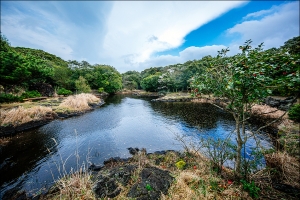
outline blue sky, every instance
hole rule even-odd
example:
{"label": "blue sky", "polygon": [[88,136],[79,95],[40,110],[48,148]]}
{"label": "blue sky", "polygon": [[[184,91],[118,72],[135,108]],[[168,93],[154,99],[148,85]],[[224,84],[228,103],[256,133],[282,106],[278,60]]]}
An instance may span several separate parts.
{"label": "blue sky", "polygon": [[207,55],[216,55],[218,50],[229,47],[231,56],[238,53],[239,47],[248,39],[253,39],[253,46],[264,42],[265,49],[282,46],[286,40],[299,35],[299,1],[168,1],[91,1],[87,2],[75,1],[1,1],[1,31],[8,39],[12,46],[19,46],[40,49],[56,55],[66,60],[85,60],[92,64],[107,64],[113,66],[120,72],[131,70],[141,71],[146,68],[152,67],[165,66],[170,64],[183,63],[189,60],[199,59]]}

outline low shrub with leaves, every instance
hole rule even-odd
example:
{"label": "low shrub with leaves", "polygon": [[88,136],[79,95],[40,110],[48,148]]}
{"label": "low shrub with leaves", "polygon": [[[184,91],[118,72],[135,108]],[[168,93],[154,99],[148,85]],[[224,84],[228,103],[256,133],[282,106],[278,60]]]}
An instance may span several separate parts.
{"label": "low shrub with leaves", "polygon": [[102,87],[98,89],[99,94],[100,93],[103,93],[104,92],[104,88]]}
{"label": "low shrub with leaves", "polygon": [[300,104],[297,104],[293,105],[290,109],[288,115],[290,117],[288,118],[297,122],[300,122]]}
{"label": "low shrub with leaves", "polygon": [[17,102],[21,100],[19,96],[16,96],[11,94],[1,93],[0,96],[0,103],[3,103],[8,102],[6,103],[13,102]]}
{"label": "low shrub with leaves", "polygon": [[71,95],[72,93],[73,92],[64,88],[60,88],[59,90],[58,88],[57,94],[60,95]]}
{"label": "low shrub with leaves", "polygon": [[243,189],[248,192],[250,196],[254,198],[258,198],[259,196],[259,194],[260,188],[255,185],[254,181],[253,181],[250,183],[244,180],[241,180],[241,182],[243,185]]}
{"label": "low shrub with leaves", "polygon": [[186,162],[182,160],[180,160],[175,164],[178,169],[183,170],[185,168],[186,164]]}
{"label": "low shrub with leaves", "polygon": [[41,95],[38,91],[34,90],[32,91],[28,91],[24,92],[21,96],[21,100],[22,99],[30,98],[41,97]]}

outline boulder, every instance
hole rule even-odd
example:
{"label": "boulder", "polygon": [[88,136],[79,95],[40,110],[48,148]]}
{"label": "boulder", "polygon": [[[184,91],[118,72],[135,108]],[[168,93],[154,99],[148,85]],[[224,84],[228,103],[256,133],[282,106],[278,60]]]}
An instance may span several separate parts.
{"label": "boulder", "polygon": [[54,90],[52,86],[50,84],[46,83],[36,83],[32,85],[29,88],[29,90],[36,90],[43,96],[49,96],[47,97],[53,96],[54,92]]}
{"label": "boulder", "polygon": [[138,183],[134,184],[132,188],[130,190],[127,196],[130,197],[135,198],[138,200],[146,200],[150,199],[152,200],[156,200],[160,199],[160,197],[161,193],[166,194],[167,194],[169,188],[174,178],[172,177],[168,171],[166,171],[153,167],[149,167],[143,169],[140,175],[141,179],[142,180]]}
{"label": "boulder", "polygon": [[97,176],[94,186],[93,185],[93,190],[97,198],[104,198],[108,197],[109,198],[113,198],[119,195],[121,191],[121,189],[118,185],[118,183],[122,184],[122,185],[126,186],[129,182],[133,173],[137,167],[134,165],[123,165],[125,166],[120,166],[112,168],[113,169],[105,170],[101,171],[100,175]]}

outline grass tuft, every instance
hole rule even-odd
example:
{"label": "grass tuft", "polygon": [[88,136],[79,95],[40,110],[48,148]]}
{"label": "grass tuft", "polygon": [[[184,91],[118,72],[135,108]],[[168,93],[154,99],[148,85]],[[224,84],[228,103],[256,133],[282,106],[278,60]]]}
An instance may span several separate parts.
{"label": "grass tuft", "polygon": [[5,126],[10,125],[16,126],[22,124],[32,121],[40,120],[45,118],[47,114],[52,113],[52,108],[41,106],[35,106],[27,109],[21,106],[7,110],[1,110],[0,117],[0,122],[1,126]]}
{"label": "grass tuft", "polygon": [[89,110],[91,109],[89,105],[90,104],[95,103],[99,103],[100,99],[95,96],[91,94],[81,93],[82,94],[74,95],[70,96],[65,99],[58,107],[58,109],[65,108],[66,108],[73,111],[82,111]]}

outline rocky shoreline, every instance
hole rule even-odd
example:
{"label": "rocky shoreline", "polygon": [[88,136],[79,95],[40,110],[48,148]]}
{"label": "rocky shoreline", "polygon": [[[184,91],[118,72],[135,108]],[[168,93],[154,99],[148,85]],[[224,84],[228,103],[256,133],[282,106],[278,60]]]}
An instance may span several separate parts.
{"label": "rocky shoreline", "polygon": [[[100,165],[91,164],[88,170],[90,174],[93,187],[91,188],[94,194],[94,197],[102,199],[105,198],[113,198],[118,196],[124,189],[124,187],[129,187],[127,197],[139,200],[149,199],[154,200],[160,199],[161,193],[166,195],[174,179],[171,172],[159,166],[167,154],[173,154],[179,158],[183,159],[185,155],[177,151],[170,150],[164,151],[157,151],[153,153],[147,153],[145,149],[140,150],[136,148],[133,148],[137,150],[131,158],[123,158],[117,157],[111,158],[105,161]],[[22,200],[28,200],[32,199],[36,200],[43,199],[51,199],[60,193],[61,187],[57,181],[46,193],[33,196],[27,195],[25,191],[14,188],[5,192],[3,196],[3,200],[17,199]],[[141,160],[144,160],[153,159],[156,166],[151,165],[145,162],[141,163]],[[136,174],[136,183],[133,183],[132,177]],[[127,149],[133,149],[132,147]]]}

